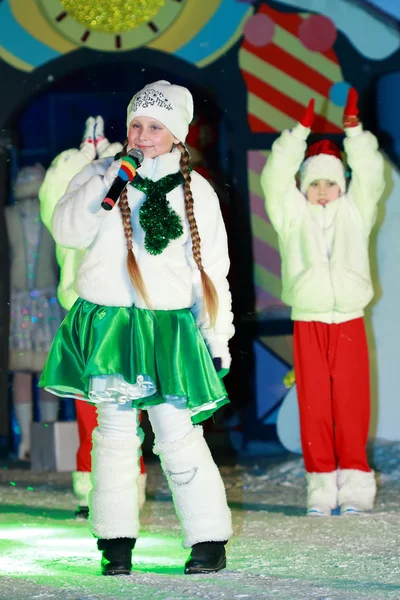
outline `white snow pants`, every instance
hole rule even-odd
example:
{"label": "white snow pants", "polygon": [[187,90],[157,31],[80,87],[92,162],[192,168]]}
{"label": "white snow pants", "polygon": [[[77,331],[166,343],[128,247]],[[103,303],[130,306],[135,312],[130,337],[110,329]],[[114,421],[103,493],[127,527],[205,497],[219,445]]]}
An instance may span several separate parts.
{"label": "white snow pants", "polygon": [[[183,546],[188,549],[198,542],[228,540],[232,534],[231,517],[221,476],[203,436],[202,427],[192,425],[189,410],[169,403],[148,407],[148,414],[155,437],[154,453],[160,456],[161,464],[168,481],[183,534]],[[143,435],[138,424],[138,411],[127,405],[106,402],[98,405],[98,425],[93,434],[92,467],[92,491],[90,495],[90,510],[89,514],[91,531],[97,538],[112,539],[120,537],[137,538],[139,534],[139,496],[138,492],[139,454]]]}

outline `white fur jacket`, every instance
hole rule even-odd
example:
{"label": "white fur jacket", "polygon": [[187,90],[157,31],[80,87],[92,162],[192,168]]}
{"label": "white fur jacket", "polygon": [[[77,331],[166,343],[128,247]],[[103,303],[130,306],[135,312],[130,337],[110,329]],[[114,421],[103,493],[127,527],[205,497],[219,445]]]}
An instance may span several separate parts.
{"label": "white fur jacket", "polygon": [[[226,232],[217,197],[209,183],[196,172],[192,172],[191,188],[194,199],[194,212],[201,240],[201,258],[206,273],[210,276],[218,292],[219,307],[215,326],[211,329],[203,317],[203,298],[200,274],[192,255],[192,246],[189,227],[185,212],[183,185],[179,186],[166,195],[172,208],[181,218],[184,233],[177,239],[172,240],[160,255],[151,255],[144,247],[145,234],[139,222],[139,210],[146,198],[145,194],[129,185],[128,194],[133,232],[133,248],[153,309],[164,310],[191,308],[213,357],[221,357],[223,368],[229,368],[231,358],[227,344],[234,332],[230,290],[227,280],[229,261]],[[57,243],[65,247],[85,250],[75,285],[78,295],[91,302],[101,305],[147,308],[131,284],[126,265],[127,249],[120,210],[116,207],[110,212],[103,210],[100,205],[108,190],[102,178],[112,161],[111,157],[92,162],[71,181],[66,193],[57,203],[52,220],[52,232]],[[166,175],[179,171],[180,152],[176,150],[153,159],[145,159],[137,172],[143,177],[157,181]]]}
{"label": "white fur jacket", "polygon": [[351,182],[346,193],[326,207],[311,205],[297,187],[295,177],[304,158],[306,147],[306,138],[311,131],[299,124],[291,131],[286,131],[274,142],[271,154],[261,176],[261,182],[265,196],[267,213],[279,237],[279,245],[282,262],[282,300],[292,308],[292,320],[338,323],[361,317],[365,306],[369,303],[373,296],[368,253],[369,236],[376,219],[377,204],[384,190],[384,162],[374,135],[362,129],[361,125],[347,130],[344,144],[348,162],[352,170]]}
{"label": "white fur jacket", "polygon": [[[51,222],[55,207],[59,199],[65,194],[70,182],[85,166],[91,162],[86,153],[74,148],[63,151],[55,158],[47,171],[39,192],[40,208],[41,219],[52,235]],[[57,291],[58,300],[65,310],[69,310],[79,296],[75,290],[75,281],[78,270],[83,257],[84,251],[61,247],[58,243],[56,249],[57,262],[60,268],[60,279]],[[108,145],[103,151],[101,158],[113,156],[122,149],[122,144],[114,143]]]}

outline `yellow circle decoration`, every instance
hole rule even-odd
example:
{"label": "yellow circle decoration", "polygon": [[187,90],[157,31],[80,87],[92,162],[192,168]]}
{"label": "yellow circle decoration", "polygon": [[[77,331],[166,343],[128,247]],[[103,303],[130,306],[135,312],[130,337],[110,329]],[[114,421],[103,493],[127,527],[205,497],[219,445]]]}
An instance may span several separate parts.
{"label": "yellow circle decoration", "polygon": [[[98,50],[118,53],[142,46],[173,54],[197,35],[213,17],[224,0],[165,0],[165,4],[149,22],[122,34],[116,34],[90,30],[70,16],[60,0],[8,0],[14,17],[20,26],[33,37],[60,54],[66,54],[80,47],[87,47]],[[33,65],[19,61],[18,65],[14,62],[20,60],[8,55],[0,45],[0,54],[3,59],[23,70],[34,70]]]}
{"label": "yellow circle decoration", "polygon": [[160,10],[165,4],[165,0],[61,0],[61,3],[70,16],[84,26],[87,30],[111,33],[120,33],[127,32],[149,22]]}
{"label": "yellow circle decoration", "polygon": [[181,15],[187,5],[192,0],[36,0],[40,10],[49,23],[65,38],[76,45],[103,51],[119,52],[144,46],[157,38],[171,26]]}
{"label": "yellow circle decoration", "polygon": [[173,53],[178,49],[191,41],[206,25],[211,20],[221,4],[223,0],[207,0],[207,2],[201,2],[198,0],[186,0],[184,9],[176,20],[159,36],[148,43],[149,47],[162,51]]}

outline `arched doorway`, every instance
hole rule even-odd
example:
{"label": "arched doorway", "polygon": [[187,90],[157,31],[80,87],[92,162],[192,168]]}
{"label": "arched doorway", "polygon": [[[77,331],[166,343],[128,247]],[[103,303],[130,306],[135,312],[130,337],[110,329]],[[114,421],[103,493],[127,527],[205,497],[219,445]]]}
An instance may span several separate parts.
{"label": "arched doorway", "polygon": [[[226,177],[228,194],[232,200],[232,254],[240,257],[240,265],[234,266],[238,273],[236,288],[241,290],[241,301],[252,288],[251,254],[246,253],[246,244],[250,242],[250,236],[245,233],[248,216],[247,205],[244,201],[236,202],[233,196],[245,198],[247,185],[245,163],[246,144],[243,132],[247,127],[245,110],[238,103],[238,97],[228,99],[224,85],[215,85],[215,74],[208,70],[200,70],[172,56],[144,49],[125,53],[123,58],[110,54],[100,54],[81,50],[57,60],[29,76],[29,89],[14,89],[14,95],[6,101],[7,114],[3,113],[5,129],[17,136],[20,165],[40,161],[47,167],[53,157],[65,148],[79,146],[85,120],[88,115],[102,114],[106,121],[106,133],[111,141],[123,140],[125,135],[125,111],[132,94],[146,83],[159,79],[165,79],[190,87],[195,99],[195,106],[218,127],[218,143],[214,149],[215,170]],[[4,335],[1,363],[7,374],[7,335]],[[244,396],[238,385],[232,385],[232,396],[250,398],[248,393]],[[235,172],[235,181],[233,186],[229,174]],[[8,328],[8,315],[3,320],[4,328]],[[243,86],[243,103],[245,100],[245,90]],[[4,272],[5,281],[9,274]],[[241,268],[246,261],[247,268]]]}

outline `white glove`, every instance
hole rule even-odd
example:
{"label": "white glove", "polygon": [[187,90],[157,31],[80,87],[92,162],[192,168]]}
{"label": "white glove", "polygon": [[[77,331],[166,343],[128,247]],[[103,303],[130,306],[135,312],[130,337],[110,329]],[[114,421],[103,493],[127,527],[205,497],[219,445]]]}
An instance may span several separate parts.
{"label": "white glove", "polygon": [[99,114],[95,120],[94,142],[97,152],[98,156],[102,156],[109,145],[109,140],[105,137],[104,132],[104,122],[103,118]]}
{"label": "white glove", "polygon": [[111,157],[114,158],[114,157],[117,153],[121,153],[122,149],[123,149],[123,145],[118,142],[115,142],[110,144],[99,154],[99,158],[107,158]]}
{"label": "white glove", "polygon": [[121,166],[121,159],[118,160],[114,161],[113,161],[108,169],[104,175],[104,183],[107,187],[109,189],[118,175],[118,172]]}
{"label": "white glove", "polygon": [[84,135],[80,147],[80,151],[90,163],[92,161],[96,158],[96,150],[94,142],[94,136],[95,120],[93,117],[89,117],[86,121]]}

